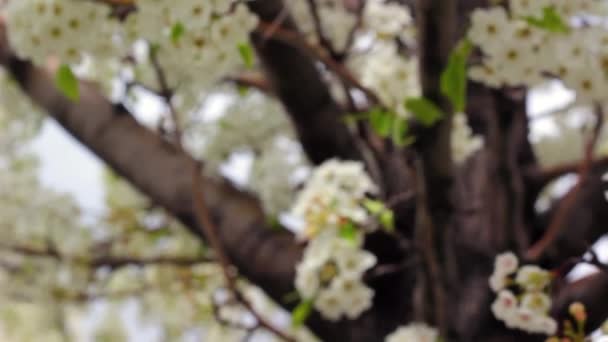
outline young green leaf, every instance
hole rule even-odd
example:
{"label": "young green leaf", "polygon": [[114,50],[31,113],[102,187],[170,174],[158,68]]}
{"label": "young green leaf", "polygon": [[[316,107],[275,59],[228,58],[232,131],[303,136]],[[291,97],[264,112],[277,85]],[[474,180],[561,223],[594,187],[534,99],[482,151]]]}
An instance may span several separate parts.
{"label": "young green leaf", "polygon": [[283,228],[278,217],[276,216],[272,216],[267,219],[267,224],[271,230],[278,231],[282,230]]}
{"label": "young green leaf", "polygon": [[312,312],[313,304],[312,300],[308,299],[301,302],[292,312],[292,325],[295,327],[300,327],[308,318]]}
{"label": "young green leaf", "polygon": [[248,86],[238,85],[237,84],[237,89],[240,96],[243,97],[247,96],[249,92],[250,88]]}
{"label": "young green leaf", "polygon": [[282,302],[285,304],[289,304],[294,303],[300,300],[301,299],[300,295],[297,291],[293,291],[286,294],[282,297]]}
{"label": "young green leaf", "polygon": [[352,222],[347,222],[340,227],[339,232],[339,236],[351,242],[356,242],[358,237],[358,233],[357,229],[354,224],[350,223]]}
{"label": "young green leaf", "polygon": [[403,147],[409,145],[414,142],[414,137],[408,134],[409,126],[408,121],[402,118],[395,118],[394,122],[393,120],[392,134],[391,136],[393,143],[399,147]]}
{"label": "young green leaf", "polygon": [[80,96],[79,91],[79,85],[78,80],[74,74],[69,66],[64,64],[60,66],[56,73],[55,78],[55,83],[57,88],[69,99],[73,101],[78,101]]}
{"label": "young green leaf", "polygon": [[253,68],[254,64],[255,54],[252,46],[248,43],[242,43],[238,45],[238,50],[241,57],[244,63],[247,68]]}
{"label": "young green leaf", "polygon": [[183,24],[180,22],[176,22],[171,29],[170,36],[171,40],[175,45],[179,40],[185,33],[185,28]]}
{"label": "young green leaf", "polygon": [[467,40],[462,40],[454,49],[449,57],[447,66],[443,71],[440,77],[440,89],[442,94],[449,99],[452,104],[453,108],[456,112],[460,112],[464,111],[466,106],[467,78],[467,61],[472,49],[472,43]]}
{"label": "young green leaf", "polygon": [[560,15],[556,10],[554,6],[549,6],[544,8],[543,9],[543,15],[539,18],[531,16],[524,18],[529,25],[543,29],[551,32],[560,33],[565,33],[569,32],[569,27],[564,19]]}
{"label": "young green leaf", "polygon": [[418,98],[410,98],[406,100],[405,105],[406,109],[413,113],[414,117],[423,125],[429,127],[433,125],[437,122],[442,119],[444,115],[440,108],[438,108],[433,102],[423,97]]}
{"label": "young green leaf", "polygon": [[383,202],[375,200],[369,199],[365,199],[367,200],[363,201],[363,206],[373,215],[379,215],[384,209],[385,211],[385,206]]}
{"label": "young green leaf", "polygon": [[374,108],[370,113],[370,123],[373,130],[381,137],[386,138],[390,135],[392,128],[394,116],[393,114],[384,110],[380,108]]}
{"label": "young green leaf", "polygon": [[362,113],[360,113],[348,114],[344,115],[342,119],[347,125],[356,124],[357,122],[369,119],[370,115],[370,113],[366,112]]}
{"label": "young green leaf", "polygon": [[394,214],[392,210],[388,209],[386,209],[381,213],[379,217],[379,221],[382,226],[385,230],[389,232],[393,232],[395,229]]}

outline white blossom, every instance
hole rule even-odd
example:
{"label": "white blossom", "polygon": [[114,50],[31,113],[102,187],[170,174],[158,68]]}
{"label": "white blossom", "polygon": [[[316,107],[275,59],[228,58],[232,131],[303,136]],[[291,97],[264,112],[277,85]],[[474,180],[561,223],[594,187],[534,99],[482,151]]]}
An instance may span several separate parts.
{"label": "white blossom", "polygon": [[95,56],[108,56],[115,52],[117,47],[113,40],[113,36],[119,32],[119,23],[110,17],[110,8],[102,3],[89,1],[63,0],[21,0],[19,1],[10,1],[6,9],[7,15],[8,38],[15,51],[20,57],[28,59],[39,65],[46,65],[49,58],[54,57],[67,64],[78,64],[84,55],[89,54]]}
{"label": "white blossom", "polygon": [[451,140],[452,158],[456,164],[462,164],[474,153],[483,147],[484,142],[483,137],[473,134],[471,129],[467,123],[467,119],[465,113],[456,113],[453,118],[451,136]]}
{"label": "white blossom", "polygon": [[338,236],[333,231],[325,231],[312,239],[304,252],[303,258],[296,268],[296,275],[295,286],[301,296],[306,299],[314,299],[314,307],[326,318],[332,320],[338,320],[345,316],[350,319],[355,319],[363,312],[371,307],[374,291],[363,283],[363,276],[365,272],[376,264],[376,258],[370,253],[361,249],[359,245]]}
{"label": "white blossom", "polygon": [[497,297],[493,303],[491,309],[495,317],[506,322],[510,322],[518,306],[518,301],[514,294],[510,291],[506,290],[503,290],[498,293]]}
{"label": "white blossom", "polygon": [[544,293],[540,292],[532,292],[530,293],[525,293],[521,300],[521,306],[533,312],[540,314],[546,314],[549,310],[551,306],[551,300],[549,296]]}
{"label": "white blossom", "polygon": [[351,161],[341,161],[333,159],[325,162],[314,170],[304,189],[300,191],[291,210],[294,215],[303,219],[307,225],[303,234],[309,237],[315,235],[324,230],[338,228],[345,222],[350,221],[356,224],[364,224],[369,215],[361,203],[367,193],[375,193],[376,187],[365,171],[362,163]]}
{"label": "white blossom", "polygon": [[551,276],[549,272],[537,266],[533,265],[527,265],[521,267],[517,273],[515,280],[517,284],[529,291],[538,291],[542,290],[549,284],[551,280]]}
{"label": "white blossom", "polygon": [[495,261],[494,268],[494,272],[497,274],[508,275],[514,273],[518,268],[518,258],[514,253],[510,252],[506,252],[496,256]]}
{"label": "white blossom", "polygon": [[439,338],[439,334],[436,328],[431,327],[424,323],[410,323],[410,324],[400,327],[395,331],[390,334],[385,338],[385,342],[436,342]]}

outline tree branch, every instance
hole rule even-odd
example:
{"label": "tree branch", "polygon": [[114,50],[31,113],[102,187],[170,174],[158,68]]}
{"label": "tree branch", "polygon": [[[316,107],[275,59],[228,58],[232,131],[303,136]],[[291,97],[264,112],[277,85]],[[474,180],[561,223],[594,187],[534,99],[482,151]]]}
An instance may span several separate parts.
{"label": "tree branch", "polygon": [[565,227],[564,223],[571,214],[574,207],[579,199],[583,186],[590,176],[593,164],[593,155],[600,133],[603,123],[603,113],[599,105],[596,107],[596,121],[590,136],[585,146],[584,157],[578,170],[579,179],[574,187],[564,198],[561,202],[551,222],[542,238],[535,243],[527,252],[526,257],[531,260],[537,260],[553,242],[557,238],[561,231]]}
{"label": "tree branch", "polygon": [[608,316],[608,273],[604,272],[600,272],[595,274],[566,285],[560,289],[553,301],[552,315],[558,318],[558,322],[569,317],[568,312],[568,306],[572,303],[578,301],[584,304],[586,308],[588,319],[585,327],[588,332],[595,330],[605,321]]}
{"label": "tree branch", "polygon": [[[71,102],[56,89],[51,75],[30,63],[16,58],[9,48],[3,27],[0,23],[0,62],[18,82],[26,94],[78,140],[90,149],[120,175],[128,180],[157,204],[163,207],[179,219],[196,234],[200,236],[200,231],[194,218],[192,201],[193,195],[192,173],[196,171],[196,161],[138,123],[124,107],[114,105],[104,98],[92,83],[80,82],[80,102]],[[231,259],[244,276],[262,288],[272,297],[278,300],[293,290],[294,265],[300,258],[302,248],[297,245],[290,233],[273,231],[265,226],[265,217],[257,201],[224,181],[205,178],[205,199],[219,228],[219,236]]]}
{"label": "tree branch", "polygon": [[230,260],[223,244],[219,237],[219,231],[215,224],[211,218],[211,214],[207,206],[203,192],[202,169],[196,168],[193,173],[193,192],[194,211],[198,226],[202,228],[203,232],[217,256],[218,262],[221,266],[226,284],[237,302],[243,306],[247,311],[253,315],[259,325],[283,340],[289,342],[296,342],[293,338],[281,330],[277,328],[260,314],[257,311],[249,301],[242,294],[238,288],[237,281],[237,274],[231,272],[232,268],[232,264]]}
{"label": "tree branch", "polygon": [[[327,159],[334,157],[357,160],[361,159],[346,125],[342,119],[343,111],[331,96],[327,85],[323,80],[313,58],[301,49],[294,47],[293,42],[282,39],[278,33],[284,29],[297,34],[296,26],[288,15],[267,38],[264,34],[264,29],[253,34],[252,39],[265,68],[269,80],[291,117],[304,149],[313,163],[320,163]],[[248,6],[260,17],[263,22],[272,22],[283,13],[285,7],[281,0],[249,1]]]}
{"label": "tree branch", "polygon": [[208,257],[182,257],[164,256],[143,258],[123,256],[99,256],[92,259],[80,256],[62,254],[57,250],[50,246],[43,249],[22,245],[12,245],[0,244],[0,249],[30,257],[41,258],[47,258],[54,259],[60,262],[66,262],[87,265],[93,268],[108,267],[112,269],[116,269],[127,266],[163,265],[186,266],[190,266],[211,261]]}

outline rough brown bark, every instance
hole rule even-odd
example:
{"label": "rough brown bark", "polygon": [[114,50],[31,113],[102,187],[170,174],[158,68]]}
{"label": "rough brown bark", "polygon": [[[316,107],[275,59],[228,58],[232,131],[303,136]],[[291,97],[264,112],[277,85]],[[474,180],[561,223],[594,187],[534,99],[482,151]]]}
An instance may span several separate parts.
{"label": "rough brown bark", "polygon": [[[320,163],[329,158],[353,159],[357,160],[361,157],[342,117],[345,113],[331,96],[328,88],[321,77],[317,63],[304,52],[293,45],[258,32],[253,34],[252,39],[278,97],[284,105],[293,122],[303,147],[312,162]],[[253,12],[259,15],[260,19],[280,28],[286,28],[293,32],[297,30],[282,1],[252,1],[248,3]]]}

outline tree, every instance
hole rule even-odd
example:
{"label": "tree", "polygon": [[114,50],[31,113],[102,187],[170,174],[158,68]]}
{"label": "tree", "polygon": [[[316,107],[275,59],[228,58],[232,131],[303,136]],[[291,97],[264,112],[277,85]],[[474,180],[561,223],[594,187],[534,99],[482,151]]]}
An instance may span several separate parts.
{"label": "tree", "polygon": [[[324,341],[382,341],[390,333],[394,341],[410,341],[414,330],[451,341],[544,341],[548,335],[568,334],[574,342],[600,326],[608,314],[608,275],[602,271],[573,282],[566,276],[575,265],[589,262],[605,272],[606,268],[589,248],[604,235],[608,205],[602,178],[608,163],[599,153],[606,85],[606,31],[600,26],[604,2],[591,0],[495,1],[470,0],[372,1],[294,1],[288,6],[281,0],[248,1],[247,8],[229,1],[186,1],[180,5],[151,1],[9,0],[0,34],[0,64],[23,93],[7,82],[4,102],[26,96],[148,198],[122,204],[132,191],[113,175],[109,177],[111,215],[105,219],[113,238],[105,241],[88,236],[87,245],[66,247],[71,232],[63,230],[59,240],[46,230],[24,242],[11,236],[3,247],[2,267],[21,284],[8,286],[7,299],[56,304],[87,301],[102,296],[146,296],[129,272],[156,272],[158,282],[185,278],[168,297],[211,308],[209,316],[245,334],[261,328],[279,339],[304,339],[296,327],[288,331],[263,314],[251,298],[254,284]],[[252,146],[291,130],[312,166],[311,179],[299,193],[294,211],[301,214],[308,229],[296,237],[273,218],[290,199],[290,183],[261,182],[246,191],[209,172],[236,148]],[[578,116],[587,126],[580,151],[567,162],[546,167],[529,136],[532,119],[525,104],[533,87],[557,79],[577,93]],[[235,117],[215,123],[220,127],[242,125],[231,139],[197,125],[200,96],[229,93]],[[137,101],[130,96],[138,91],[164,100],[169,114],[158,127],[146,128],[134,118]],[[275,155],[293,154],[279,149],[273,156],[255,146],[249,151],[268,162],[253,170],[256,180],[286,177],[284,168],[295,167]],[[352,282],[340,286],[359,289],[345,306],[324,287],[342,277],[344,254],[355,259]],[[59,274],[67,264],[71,286],[13,292],[41,274]],[[50,217],[59,200],[40,189],[30,179],[7,184],[26,187],[44,201],[32,207]],[[18,145],[6,153],[5,171],[22,174],[29,170]],[[549,197],[545,189],[554,181],[576,172],[576,184],[562,197]],[[220,310],[234,305],[255,319],[244,328],[238,318],[224,319]],[[176,254],[156,254],[159,234],[168,241],[183,239]],[[118,272],[118,292],[94,282],[99,270],[107,270],[106,281]],[[197,161],[196,135],[219,138],[215,143],[206,141],[207,160]],[[211,286],[226,288],[228,303],[215,303],[215,295],[196,291]],[[140,218],[160,215],[162,225],[143,224]],[[107,89],[116,79],[123,87],[118,96]],[[547,211],[535,207],[541,198],[551,198]],[[438,329],[424,327],[395,329],[420,321]],[[33,110],[8,105],[7,112],[18,114]],[[505,303],[528,309],[512,315]],[[283,121],[280,108],[268,103],[278,100],[290,121]],[[548,325],[539,328],[528,321],[540,319]],[[13,233],[17,221],[2,222]],[[518,268],[516,254],[522,263],[538,265]],[[199,251],[204,240],[212,251]],[[298,300],[288,300],[298,288]],[[105,81],[105,90],[92,82]]]}

